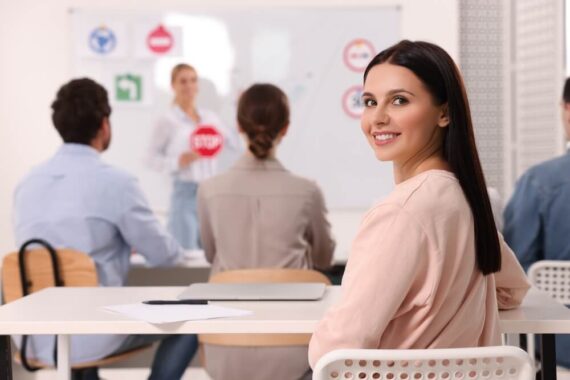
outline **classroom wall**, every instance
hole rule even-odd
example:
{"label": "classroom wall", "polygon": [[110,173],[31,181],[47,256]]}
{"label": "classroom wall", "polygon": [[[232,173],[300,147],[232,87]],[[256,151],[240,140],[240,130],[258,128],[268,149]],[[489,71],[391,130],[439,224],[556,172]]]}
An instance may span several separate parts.
{"label": "classroom wall", "polygon": [[15,249],[11,221],[12,195],[15,186],[30,168],[49,157],[59,146],[60,140],[50,121],[50,104],[59,86],[69,79],[71,50],[70,21],[67,11],[71,8],[113,9],[145,11],[170,9],[181,10],[221,8],[225,7],[240,8],[250,6],[274,7],[279,6],[312,7],[401,6],[402,16],[402,38],[427,40],[440,44],[456,59],[459,55],[459,13],[457,0],[250,0],[163,0],[159,3],[155,0],[51,0],[47,1],[27,0],[1,0],[0,5],[0,207],[0,256]]}

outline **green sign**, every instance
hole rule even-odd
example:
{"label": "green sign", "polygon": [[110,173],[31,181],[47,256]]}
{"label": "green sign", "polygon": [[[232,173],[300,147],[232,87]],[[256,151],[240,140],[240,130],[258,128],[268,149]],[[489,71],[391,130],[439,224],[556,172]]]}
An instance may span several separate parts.
{"label": "green sign", "polygon": [[130,74],[125,74],[123,75],[117,75],[115,78],[115,86],[116,100],[120,102],[140,102],[142,99],[142,76],[138,75]]}

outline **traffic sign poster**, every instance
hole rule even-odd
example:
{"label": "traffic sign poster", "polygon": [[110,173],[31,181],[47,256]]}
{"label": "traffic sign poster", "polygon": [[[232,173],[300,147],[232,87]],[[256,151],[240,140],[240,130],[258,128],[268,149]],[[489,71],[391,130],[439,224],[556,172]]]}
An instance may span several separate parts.
{"label": "traffic sign poster", "polygon": [[376,54],[375,48],[371,42],[367,40],[362,38],[358,38],[353,40],[346,45],[343,52],[343,58],[345,65],[353,71],[358,72],[364,72],[368,64]]}
{"label": "traffic sign poster", "polygon": [[153,58],[167,56],[182,56],[183,51],[182,46],[182,31],[180,27],[175,27],[169,26],[159,21],[155,22],[139,22],[134,25],[134,49],[136,58]]}
{"label": "traffic sign poster", "polygon": [[361,85],[356,85],[351,87],[345,91],[342,97],[342,107],[346,115],[350,117],[350,118],[359,119],[364,109],[364,105],[362,100],[362,96],[363,88]]}
{"label": "traffic sign poster", "polygon": [[94,18],[77,26],[76,32],[73,36],[74,49],[78,52],[78,56],[83,58],[106,59],[121,59],[127,57],[129,41],[126,23],[109,19],[100,19]]}
{"label": "traffic sign poster", "polygon": [[131,66],[129,65],[113,65],[107,72],[104,79],[104,84],[109,94],[110,101],[114,107],[132,107],[151,106],[153,99],[152,70],[142,65]]}
{"label": "traffic sign poster", "polygon": [[129,73],[119,74],[115,76],[114,85],[115,101],[120,102],[141,102],[143,98],[143,77],[140,75]]}

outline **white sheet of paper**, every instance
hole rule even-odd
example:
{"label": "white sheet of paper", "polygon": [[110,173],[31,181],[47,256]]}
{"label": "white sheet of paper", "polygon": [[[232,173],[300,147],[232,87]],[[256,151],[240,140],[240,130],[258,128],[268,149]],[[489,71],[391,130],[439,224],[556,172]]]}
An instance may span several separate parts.
{"label": "white sheet of paper", "polygon": [[140,303],[135,304],[113,305],[103,307],[105,310],[125,315],[131,318],[145,321],[155,324],[185,321],[192,320],[199,320],[230,317],[239,317],[253,314],[253,312],[247,310],[223,307],[212,305],[149,305]]}

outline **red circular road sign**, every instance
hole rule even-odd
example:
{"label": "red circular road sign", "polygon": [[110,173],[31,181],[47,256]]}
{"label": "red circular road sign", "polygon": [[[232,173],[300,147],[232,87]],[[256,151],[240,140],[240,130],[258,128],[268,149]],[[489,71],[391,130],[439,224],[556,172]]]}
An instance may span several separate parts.
{"label": "red circular road sign", "polygon": [[204,157],[214,157],[219,153],[223,145],[223,136],[218,132],[216,128],[210,125],[200,125],[192,133],[190,137],[190,148]]}
{"label": "red circular road sign", "polygon": [[349,117],[357,119],[361,117],[364,107],[361,97],[364,88],[360,85],[356,85],[351,87],[345,91],[342,97],[342,106],[344,111]]}
{"label": "red circular road sign", "polygon": [[360,38],[353,40],[347,44],[343,52],[343,59],[347,67],[354,71],[359,72],[363,72],[372,58],[373,58],[375,54],[375,49],[372,43],[365,39]]}
{"label": "red circular road sign", "polygon": [[174,43],[174,39],[172,35],[163,25],[159,25],[159,26],[150,32],[147,37],[147,45],[150,50],[155,53],[162,54],[167,53],[172,48]]}

